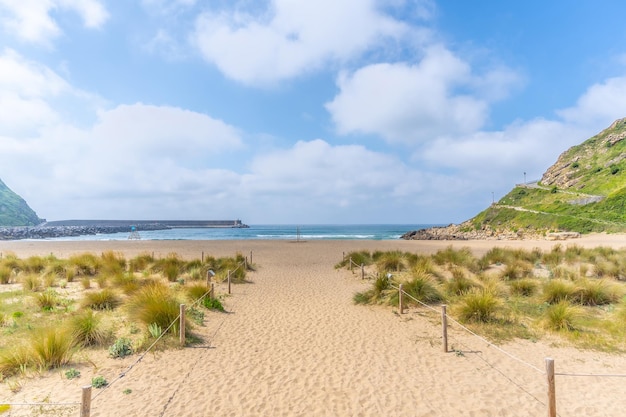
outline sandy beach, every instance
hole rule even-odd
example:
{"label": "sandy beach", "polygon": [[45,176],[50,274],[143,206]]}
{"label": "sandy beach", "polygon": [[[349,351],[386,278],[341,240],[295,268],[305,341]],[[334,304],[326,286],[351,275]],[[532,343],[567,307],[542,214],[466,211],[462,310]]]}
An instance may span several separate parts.
{"label": "sandy beach", "polygon": [[[21,390],[13,394],[6,383],[0,385],[0,403],[80,402],[81,387],[90,383],[92,376],[101,375],[114,382],[105,390],[93,390],[91,416],[525,416],[547,415],[546,357],[554,357],[557,373],[626,375],[626,357],[576,349],[554,340],[518,341],[495,347],[451,323],[449,330],[450,353],[442,350],[440,318],[436,312],[414,307],[401,316],[391,307],[353,305],[352,296],[372,285],[357,274],[333,268],[347,252],[358,250],[398,250],[429,254],[448,246],[469,247],[479,256],[494,246],[550,249],[554,244],[568,245],[626,247],[625,235],[593,235],[569,241],[337,241],[311,241],[298,243],[286,241],[87,241],[76,242],[26,241],[0,242],[0,252],[23,257],[52,254],[64,258],[74,253],[116,251],[130,257],[151,251],[157,257],[174,252],[189,260],[204,255],[231,256],[238,252],[250,257],[257,270],[248,275],[252,283],[236,285],[224,303],[227,313],[207,313],[205,326],[195,329],[206,341],[198,346],[147,354],[139,363],[137,354],[121,360],[91,353],[79,367],[82,377],[68,381],[60,370],[25,377]],[[626,407],[626,385],[622,377],[556,376],[557,409],[560,416],[622,416]],[[15,406],[5,415],[79,415],[77,406]]]}

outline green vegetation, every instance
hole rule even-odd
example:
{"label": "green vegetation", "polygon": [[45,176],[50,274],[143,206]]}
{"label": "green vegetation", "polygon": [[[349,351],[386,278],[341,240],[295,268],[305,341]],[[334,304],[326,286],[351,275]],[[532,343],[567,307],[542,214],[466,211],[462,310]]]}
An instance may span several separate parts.
{"label": "green vegetation", "polygon": [[[354,295],[353,300],[356,304],[377,304],[398,306],[398,287],[403,284],[405,305],[410,309],[442,303],[449,305],[449,314],[479,333],[496,340],[519,338],[537,339],[547,332],[551,332],[580,347],[622,352],[626,352],[626,249],[617,250],[604,247],[585,249],[573,245],[566,247],[555,245],[551,251],[494,248],[478,259],[467,248],[457,249],[447,247],[428,257],[395,252],[389,257],[395,259],[394,263],[377,262],[376,259],[390,259],[379,253],[372,255],[360,252],[365,267],[371,271],[372,283],[369,288]],[[336,268],[348,268],[346,262],[336,264]],[[397,265],[414,265],[399,269]]]}
{"label": "green vegetation", "polygon": [[[622,232],[626,231],[626,147],[626,118],[617,121],[610,127],[579,145],[572,147],[561,155],[555,165],[547,171],[537,188],[522,186],[516,187],[500,200],[464,224],[464,228],[479,230],[487,227],[495,230],[504,229],[520,232],[574,231],[582,233],[597,232]],[[589,196],[600,196],[602,200],[593,199]],[[521,211],[513,208],[518,208],[531,211]]]}
{"label": "green vegetation", "polygon": [[0,179],[0,226],[34,226],[43,222],[21,197],[10,190]]}
{"label": "green vegetation", "polygon": [[[157,260],[146,254],[128,260],[119,254],[110,251],[97,255],[87,253],[60,259],[51,256],[20,259],[6,252],[0,261],[0,380],[25,375],[32,371],[58,368],[88,357],[79,351],[108,349],[111,356],[120,357],[152,345],[150,334],[163,334],[158,348],[179,346],[178,340],[180,303],[191,304],[186,317],[199,325],[203,325],[205,310],[201,305],[212,310],[224,310],[219,298],[200,297],[207,293],[206,274],[210,268],[215,272],[214,282],[226,279],[228,268],[237,269],[243,257],[215,258],[184,260],[172,254],[163,260]],[[245,281],[246,273],[252,269],[241,266],[232,274],[233,282]],[[176,279],[173,283],[167,269],[176,264]],[[188,331],[188,340],[192,343],[200,341],[199,337]]]}

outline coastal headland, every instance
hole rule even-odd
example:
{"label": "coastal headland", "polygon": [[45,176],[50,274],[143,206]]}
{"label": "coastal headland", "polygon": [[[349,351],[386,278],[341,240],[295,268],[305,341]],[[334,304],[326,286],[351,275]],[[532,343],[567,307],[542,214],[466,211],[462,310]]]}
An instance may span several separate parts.
{"label": "coastal headland", "polygon": [[[110,359],[105,352],[86,351],[81,354],[87,363],[74,365],[81,373],[80,378],[68,379],[58,370],[27,376],[14,391],[8,383],[0,384],[0,403],[63,403],[80,401],[81,390],[96,374],[116,383],[103,390],[93,390],[92,416],[144,415],[185,416],[227,415],[232,416],[496,416],[547,415],[547,386],[544,361],[548,356],[556,361],[557,372],[576,374],[626,374],[626,356],[576,349],[557,339],[519,340],[503,343],[497,349],[450,322],[449,328],[450,352],[442,352],[439,315],[423,308],[411,308],[401,316],[391,307],[354,305],[353,295],[373,285],[358,274],[334,267],[347,252],[363,250],[397,250],[431,254],[448,246],[470,248],[477,256],[496,246],[549,250],[557,243],[543,239],[519,241],[412,241],[326,240],[301,242],[245,240],[216,241],[0,241],[0,252],[24,258],[32,255],[66,257],[77,253],[115,251],[129,258],[149,251],[159,258],[174,252],[186,259],[197,259],[203,255],[230,256],[239,253],[251,258],[255,270],[249,274],[250,283],[235,285],[230,296],[223,285],[216,288],[228,313],[207,313],[205,324],[193,330],[205,341],[199,346],[150,353],[137,363],[138,354],[122,359]],[[626,406],[622,379],[570,377],[558,375],[557,382],[559,415],[620,416]],[[626,247],[626,235],[586,235],[572,243],[584,247]],[[31,415],[28,406],[12,406],[11,415]]]}

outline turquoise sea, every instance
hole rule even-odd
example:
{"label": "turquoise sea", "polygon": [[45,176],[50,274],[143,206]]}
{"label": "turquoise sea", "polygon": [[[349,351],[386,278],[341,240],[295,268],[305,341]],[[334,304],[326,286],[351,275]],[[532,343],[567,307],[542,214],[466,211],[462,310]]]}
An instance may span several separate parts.
{"label": "turquoise sea", "polygon": [[[431,224],[380,224],[376,225],[252,225],[248,228],[180,228],[152,231],[139,231],[139,237],[143,240],[244,240],[248,239],[301,240],[338,240],[342,239],[353,240],[357,239],[380,240],[390,240],[399,239],[401,235],[409,231],[435,226]],[[74,241],[79,240],[128,240],[131,231],[127,233],[121,233],[103,234],[56,238],[52,240]]]}

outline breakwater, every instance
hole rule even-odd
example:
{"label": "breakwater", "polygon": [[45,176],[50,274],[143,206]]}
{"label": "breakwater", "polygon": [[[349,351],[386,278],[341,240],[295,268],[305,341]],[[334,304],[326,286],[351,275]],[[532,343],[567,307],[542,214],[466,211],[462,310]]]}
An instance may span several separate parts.
{"label": "breakwater", "polygon": [[113,220],[64,220],[47,222],[31,227],[0,227],[0,240],[45,239],[63,237],[116,233],[122,232],[158,230],[163,230],[177,228],[248,228],[239,220]]}

